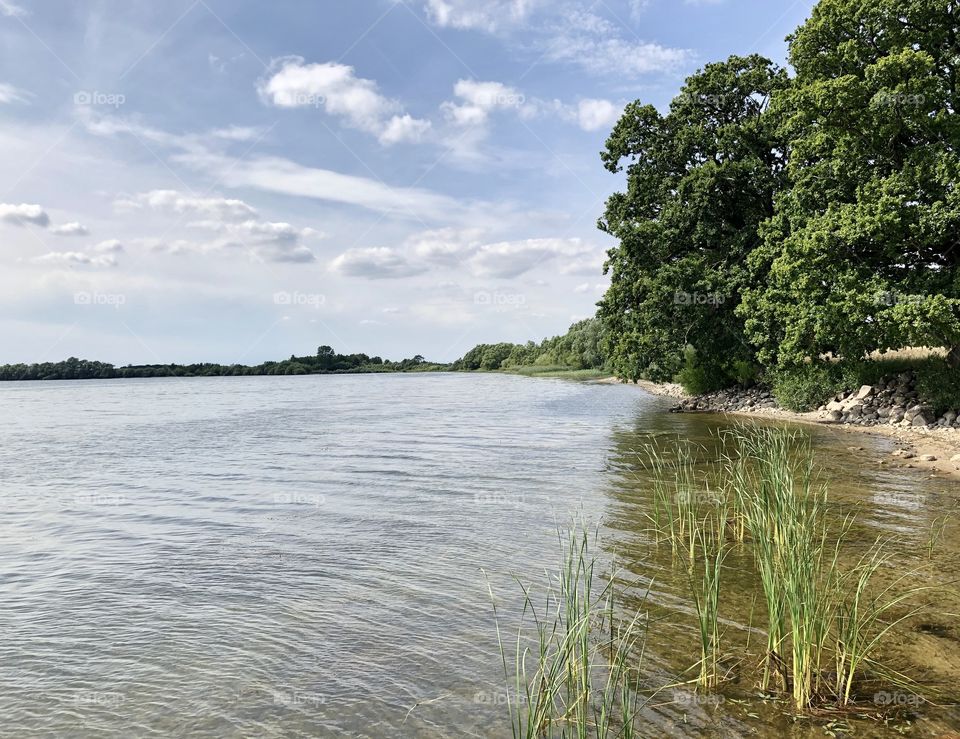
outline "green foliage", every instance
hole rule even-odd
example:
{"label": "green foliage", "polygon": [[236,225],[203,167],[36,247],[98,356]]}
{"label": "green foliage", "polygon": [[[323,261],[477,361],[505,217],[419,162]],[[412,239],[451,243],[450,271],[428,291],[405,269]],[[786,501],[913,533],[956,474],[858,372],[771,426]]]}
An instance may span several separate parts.
{"label": "green foliage", "polygon": [[960,410],[960,372],[948,366],[947,362],[943,360],[928,360],[917,368],[917,389],[920,396],[934,408],[935,412],[939,415],[951,409]]}
{"label": "green foliage", "polygon": [[876,350],[914,346],[957,346],[960,342],[960,256],[956,236],[960,220],[960,192],[956,186],[960,167],[960,123],[957,118],[960,47],[955,30],[960,22],[960,7],[946,0],[820,0],[808,21],[790,38],[790,61],[797,73],[794,82],[776,93],[769,112],[790,148],[789,184],[777,199],[776,211],[761,229],[763,244],[750,255],[751,278],[738,312],[764,363],[796,364],[830,354],[853,362]]}
{"label": "green foliage", "polygon": [[688,394],[699,395],[716,391],[731,386],[734,382],[729,374],[723,366],[716,363],[704,362],[692,347],[687,347],[685,354],[685,361],[683,369],[677,374],[675,380],[681,384]]}
{"label": "green foliage", "polygon": [[413,371],[441,371],[449,369],[448,365],[429,363],[420,355],[397,362],[386,361],[379,357],[370,357],[365,354],[339,355],[330,346],[320,346],[316,355],[300,357],[294,356],[279,362],[270,361],[254,366],[205,363],[182,365],[175,364],[131,365],[118,368],[111,364],[71,358],[61,362],[33,364],[0,365],[0,381],[145,378],[152,377],[243,376],[258,375],[292,375]]}
{"label": "green foliage", "polygon": [[610,196],[599,227],[620,241],[609,253],[607,267],[612,284],[599,306],[606,333],[605,349],[614,370],[622,377],[670,380],[682,368],[684,347],[692,346],[700,357],[722,357],[724,362],[751,361],[754,353],[744,339],[743,321],[735,312],[746,280],[746,258],[759,242],[758,225],[773,213],[773,201],[783,179],[784,153],[766,113],[770,96],[787,84],[786,73],[756,54],[709,65],[688,79],[666,116],[639,101],[629,105],[610,136],[601,157],[609,172],[627,171],[627,190]]}
{"label": "green foliage", "polygon": [[769,374],[768,378],[774,397],[781,406],[790,410],[802,412],[811,410],[828,401],[838,390],[840,386],[837,369],[828,365],[818,363],[779,369]]}
{"label": "green foliage", "polygon": [[524,367],[534,367],[570,370],[598,370],[604,368],[606,363],[602,348],[602,326],[597,318],[580,321],[572,325],[566,334],[546,339],[539,344],[529,341],[525,344],[478,344],[450,367],[455,370],[483,370],[514,369]]}

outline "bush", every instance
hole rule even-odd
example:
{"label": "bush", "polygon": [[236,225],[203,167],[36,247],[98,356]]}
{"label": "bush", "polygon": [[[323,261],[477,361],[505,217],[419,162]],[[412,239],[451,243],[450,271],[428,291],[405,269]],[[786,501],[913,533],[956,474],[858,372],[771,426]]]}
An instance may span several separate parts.
{"label": "bush", "polygon": [[933,407],[938,416],[952,409],[960,409],[960,370],[950,368],[946,361],[942,359],[927,359],[916,368],[917,382],[917,389],[921,398]]}
{"label": "bush", "polygon": [[773,394],[780,406],[793,411],[804,412],[814,409],[826,402],[838,391],[840,382],[836,372],[837,368],[821,364],[811,364],[796,367],[780,368],[770,374],[769,380]]}
{"label": "bush", "polygon": [[692,348],[688,347],[684,354],[684,366],[674,379],[681,384],[686,392],[693,395],[699,395],[712,392],[729,387],[736,383],[730,375],[721,365],[703,361]]}

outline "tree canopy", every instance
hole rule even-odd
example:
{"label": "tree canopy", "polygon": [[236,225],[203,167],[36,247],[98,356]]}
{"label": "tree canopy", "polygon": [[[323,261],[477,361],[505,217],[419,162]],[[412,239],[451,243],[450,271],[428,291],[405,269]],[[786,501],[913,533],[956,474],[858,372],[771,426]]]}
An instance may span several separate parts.
{"label": "tree canopy", "polygon": [[960,193],[960,122],[957,117],[960,3],[944,0],[820,0],[807,22],[789,38],[792,76],[760,56],[735,57],[707,66],[689,78],[665,115],[639,101],[629,104],[600,155],[607,170],[626,173],[626,189],[610,196],[599,228],[618,238],[606,265],[612,282],[599,307],[611,363],[620,375],[664,380],[674,377],[684,362],[707,372],[721,386],[744,374],[744,366],[789,367],[833,357],[857,362],[873,352],[912,346],[946,346],[955,365],[960,363]]}
{"label": "tree canopy", "polygon": [[785,156],[775,128],[766,113],[771,97],[788,84],[786,73],[761,56],[736,57],[708,66],[688,79],[666,115],[638,101],[630,104],[611,134],[601,155],[606,168],[614,173],[626,170],[626,190],[610,196],[599,227],[620,241],[609,253],[608,268],[612,284],[601,302],[599,314],[607,326],[608,349],[615,371],[633,380],[642,374],[656,380],[670,379],[680,367],[686,346],[693,347],[700,361],[717,365],[721,371],[739,361],[751,361],[754,352],[744,339],[744,326],[736,310],[747,279],[746,260],[759,243],[758,226],[773,214],[773,202],[784,178]]}

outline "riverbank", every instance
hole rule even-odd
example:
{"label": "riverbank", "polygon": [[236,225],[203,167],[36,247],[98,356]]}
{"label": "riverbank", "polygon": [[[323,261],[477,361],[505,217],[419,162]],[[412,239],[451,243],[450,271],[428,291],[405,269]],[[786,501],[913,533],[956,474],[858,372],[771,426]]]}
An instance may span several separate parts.
{"label": "riverbank", "polygon": [[878,425],[866,426],[835,422],[832,417],[824,417],[821,411],[799,413],[780,408],[763,393],[758,393],[751,407],[739,407],[735,410],[712,405],[706,398],[696,398],[687,393],[677,383],[657,383],[641,380],[634,383],[614,377],[604,377],[595,381],[604,384],[628,384],[655,395],[696,402],[696,409],[676,407],[677,412],[710,412],[738,416],[770,419],[818,426],[840,433],[851,434],[851,448],[858,448],[854,442],[857,435],[879,436],[892,440],[896,447],[888,457],[874,459],[875,464],[914,470],[929,476],[960,480],[960,430],[953,428],[936,428]]}

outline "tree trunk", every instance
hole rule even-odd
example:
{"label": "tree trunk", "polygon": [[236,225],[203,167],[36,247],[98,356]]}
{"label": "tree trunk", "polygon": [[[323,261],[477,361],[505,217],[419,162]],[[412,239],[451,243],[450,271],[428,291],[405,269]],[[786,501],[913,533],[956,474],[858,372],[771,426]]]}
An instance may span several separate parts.
{"label": "tree trunk", "polygon": [[956,369],[960,369],[960,346],[954,346],[947,355],[947,362],[950,367]]}

